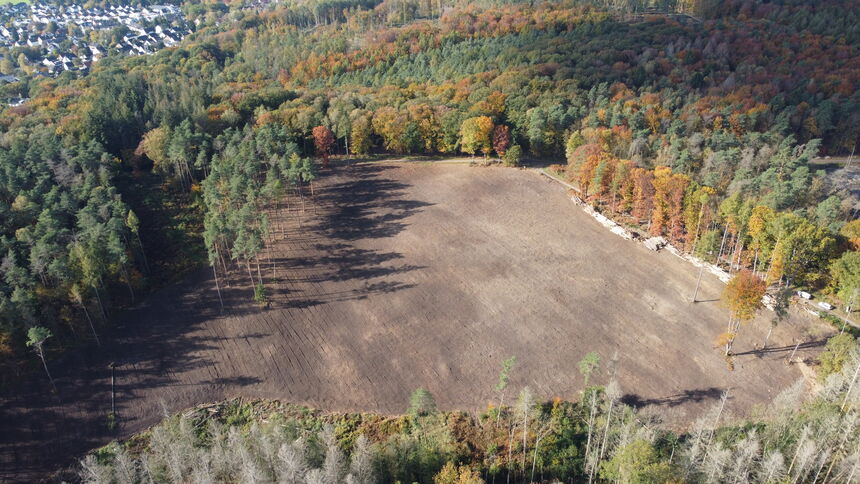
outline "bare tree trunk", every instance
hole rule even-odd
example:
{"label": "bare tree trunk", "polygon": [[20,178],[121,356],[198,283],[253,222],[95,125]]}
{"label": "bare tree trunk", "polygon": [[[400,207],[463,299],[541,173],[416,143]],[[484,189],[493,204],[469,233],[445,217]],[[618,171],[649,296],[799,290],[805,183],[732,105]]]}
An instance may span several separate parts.
{"label": "bare tree trunk", "polygon": [[107,320],[107,315],[101,300],[98,288],[94,283],[92,286],[97,297],[97,299],[100,311],[101,312],[104,319],[105,320]]}
{"label": "bare tree trunk", "polygon": [[256,285],[251,271],[250,260],[246,260],[246,265],[249,277],[251,284],[252,291],[254,291],[255,285]]}
{"label": "bare tree trunk", "polygon": [[272,249],[273,241],[270,236],[270,242],[267,246],[267,255],[272,268],[272,278],[273,280],[277,278],[276,268],[276,264],[273,256]]}
{"label": "bare tree trunk", "polygon": [[135,299],[135,295],[132,287],[130,283],[130,278],[127,271],[125,267],[125,266],[124,262],[121,266],[123,276],[127,284],[127,286],[130,292],[132,303],[133,304]]}
{"label": "bare tree trunk", "polygon": [[[742,267],[741,264],[742,256],[744,249],[744,244],[741,242],[739,246],[736,249],[736,262],[734,262],[735,267],[737,268],[736,270],[740,271]],[[735,258],[734,256],[733,259]]]}
{"label": "bare tree trunk", "polygon": [[215,252],[216,250],[216,255],[221,264],[224,274],[225,286],[230,288],[230,284],[229,271],[226,262],[221,252],[218,248],[218,244],[216,241]]}
{"label": "bare tree trunk", "polygon": [[705,447],[709,448],[716,432],[717,426],[719,422],[725,406],[725,404],[728,398],[728,389],[721,395],[721,402],[719,410],[709,435],[708,441]]}
{"label": "bare tree trunk", "polygon": [[148,275],[150,272],[150,270],[143,245],[138,233],[136,231],[135,233],[136,239],[137,239],[140,250],[141,256],[143,260],[145,269],[146,269]]}
{"label": "bare tree trunk", "polygon": [[790,476],[792,470],[802,447],[806,440],[808,431],[808,427],[803,429],[803,431],[799,440],[797,444],[795,453],[788,469],[786,475]]}
{"label": "bare tree trunk", "polygon": [[263,285],[263,281],[262,276],[260,263],[259,256],[255,256],[256,266],[257,271],[258,275],[258,280],[260,285]]}
{"label": "bare tree trunk", "polygon": [[771,336],[774,326],[772,323],[769,329],[764,342],[763,349],[766,349],[768,344],[769,339]]}
{"label": "bare tree trunk", "polygon": [[857,367],[847,390],[841,406],[841,410],[844,411],[849,397],[853,389],[855,383],[860,373],[860,363],[858,363]]}
{"label": "bare tree trunk", "polygon": [[732,344],[734,340],[734,336],[732,335],[734,324],[734,316],[730,317],[727,329],[727,333],[730,334],[726,343],[725,356],[728,356],[731,350]]}
{"label": "bare tree trunk", "polygon": [[58,393],[58,391],[54,381],[49,371],[47,366],[46,361],[43,350],[41,344],[37,344],[37,351],[50,382],[55,393]]}
{"label": "bare tree trunk", "polygon": [[540,440],[544,437],[545,433],[542,435],[538,435],[533,453],[533,464],[532,466],[530,482],[534,482],[534,476],[536,465],[536,457],[538,452]]}
{"label": "bare tree trunk", "polygon": [[212,264],[212,268],[216,287],[217,293],[218,294],[221,311],[222,313],[224,309],[224,306],[221,292],[219,283],[215,264]]}
{"label": "bare tree trunk", "polygon": [[586,447],[585,458],[586,467],[589,468],[589,484],[592,480],[594,471],[593,466],[588,466],[588,460],[590,455],[590,451],[593,432],[593,428],[595,415],[596,411],[596,403],[597,399],[596,392],[592,392],[592,404],[589,418],[587,443]]}
{"label": "bare tree trunk", "polygon": [[790,364],[792,359],[793,359],[798,348],[800,343],[802,342],[798,341],[790,356],[788,360],[789,364]]}
{"label": "bare tree trunk", "polygon": [[85,305],[84,301],[80,301],[81,306],[85,314],[90,326],[98,346],[100,346],[100,341],[95,329],[94,326],[93,322]]}
{"label": "bare tree trunk", "polygon": [[734,248],[730,254],[729,265],[729,273],[733,272],[735,265],[735,258],[737,254],[741,241],[741,235],[740,230],[735,238],[734,244]]}
{"label": "bare tree trunk", "polygon": [[[840,452],[844,447],[849,437],[853,435],[856,426],[857,420],[856,418],[849,421],[849,425],[846,425],[842,436],[835,452]],[[822,481],[823,482],[828,482],[829,475],[830,475],[834,465],[836,463],[836,459],[832,457],[831,463]]]}
{"label": "bare tree trunk", "polygon": [[523,418],[523,445],[522,454],[523,452],[522,460],[522,464],[521,466],[523,470],[523,475],[525,472],[525,463],[527,448],[528,426],[528,406],[525,406]]}
{"label": "bare tree trunk", "polygon": [[599,464],[603,457],[608,439],[608,432],[610,427],[612,410],[615,402],[614,398],[610,398],[610,403],[609,408],[607,414],[607,419],[606,424],[604,430],[604,434],[597,460],[595,464],[595,468],[599,466]]}
{"label": "bare tree trunk", "polygon": [[510,484],[511,465],[512,459],[512,444],[515,428],[512,424],[509,436],[508,447],[507,470],[507,475],[506,484]]}
{"label": "bare tree trunk", "polygon": [[860,461],[857,461],[852,467],[852,469],[846,482],[850,484],[851,483],[853,482],[853,477],[855,473],[858,466],[859,464],[860,466]]}
{"label": "bare tree trunk", "polygon": [[829,457],[829,451],[825,451],[821,458],[821,461],[814,477],[812,481],[813,483],[818,482],[818,478],[823,467],[826,462],[828,457]]}
{"label": "bare tree trunk", "polygon": [[717,259],[717,264],[719,264],[720,259],[721,259],[726,239],[728,232],[728,224],[726,224],[722,238],[721,244],[716,261]]}
{"label": "bare tree trunk", "polygon": [[772,268],[773,263],[776,253],[777,248],[780,241],[780,238],[778,238],[774,245],[768,266],[766,273],[765,271],[766,282]]}
{"label": "bare tree trunk", "polygon": [[[305,203],[303,195],[303,191],[301,185],[298,185],[297,189],[299,193],[300,197],[301,203],[302,214],[305,214]],[[300,224],[301,226],[301,221]]]}

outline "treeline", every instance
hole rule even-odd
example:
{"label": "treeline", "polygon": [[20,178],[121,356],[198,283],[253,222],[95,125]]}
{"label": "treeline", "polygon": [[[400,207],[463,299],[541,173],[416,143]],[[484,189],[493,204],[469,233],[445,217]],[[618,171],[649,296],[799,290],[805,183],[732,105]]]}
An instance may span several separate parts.
{"label": "treeline", "polygon": [[144,253],[138,237],[139,219],[122,201],[113,183],[113,176],[119,161],[94,142],[65,145],[52,127],[37,126],[4,134],[0,149],[0,258],[0,329],[0,361],[4,381],[11,376],[15,356],[22,353],[23,334],[28,327],[43,326],[60,335],[76,336],[82,333],[97,340],[96,326],[107,318],[111,305],[111,286],[122,285],[128,288],[127,300],[133,300],[136,281],[142,276]]}
{"label": "treeline", "polygon": [[[490,405],[483,413],[437,412],[431,393],[420,389],[412,395],[406,416],[386,417],[365,414],[323,415],[303,408],[271,402],[230,402],[181,414],[126,443],[112,443],[82,460],[79,477],[85,482],[278,482],[339,483],[416,482],[441,484],[499,482],[733,482],[852,482],[860,471],[860,392],[856,389],[860,350],[854,337],[843,335],[833,338],[822,355],[819,370],[820,390],[805,402],[805,384],[802,380],[778,395],[757,420],[728,424],[732,394],[723,393],[687,433],[677,434],[660,429],[659,422],[636,412],[613,377],[613,361],[602,365],[599,356],[591,353],[578,364],[585,379],[604,379],[607,385],[587,387],[579,402],[541,402],[525,387],[510,406]],[[512,359],[504,365],[496,391],[503,403],[510,371],[517,372]]]}
{"label": "treeline", "polygon": [[814,176],[806,165],[817,150],[817,142],[804,146],[792,146],[790,137],[771,145],[767,136],[758,138],[758,144],[745,147],[743,152],[734,151],[741,168],[731,172],[731,160],[713,161],[723,153],[713,151],[707,156],[698,148],[699,159],[685,160],[695,166],[701,166],[698,179],[713,181],[715,186],[702,185],[688,175],[666,166],[647,169],[630,160],[617,157],[614,153],[625,152],[635,157],[637,148],[630,140],[630,131],[623,128],[587,128],[572,133],[567,143],[568,157],[567,176],[577,182],[583,198],[632,224],[645,227],[650,235],[666,237],[678,246],[712,262],[723,263],[733,271],[745,266],[771,284],[786,282],[821,289],[830,279],[831,264],[848,246],[847,239],[838,233],[853,215],[843,199],[834,195],[821,200],[821,174]]}
{"label": "treeline", "polygon": [[[808,164],[817,153],[848,154],[858,142],[860,57],[853,37],[836,38],[802,23],[804,14],[816,19],[840,16],[837,9],[812,7],[802,2],[771,3],[701,23],[677,16],[647,16],[633,22],[585,2],[418,3],[414,15],[408,1],[374,5],[298,2],[262,12],[234,9],[227,18],[202,28],[179,46],[148,56],[102,59],[87,76],[22,81],[32,100],[21,106],[3,108],[0,124],[3,173],[48,193],[56,183],[83,208],[87,196],[56,181],[48,167],[90,151],[101,165],[73,170],[94,174],[111,200],[120,200],[114,174],[131,179],[151,171],[162,176],[167,199],[190,199],[206,223],[206,243],[213,265],[223,271],[232,258],[261,285],[267,240],[276,235],[270,217],[286,189],[302,197],[314,176],[313,155],[395,153],[503,155],[515,164],[522,152],[537,159],[559,159],[574,138],[572,175],[583,173],[597,202],[644,222],[690,249],[796,282],[821,287],[836,279],[839,295],[853,295],[858,264],[848,259],[830,274],[829,266],[851,237],[854,200]],[[4,216],[3,245],[13,247],[15,267],[25,267],[30,281],[3,286],[3,300],[33,300],[58,310],[39,322],[19,317],[18,303],[0,306],[3,361],[20,362],[31,325],[49,326],[54,336],[48,346],[90,338],[84,308],[68,302],[69,287],[79,286],[87,313],[99,315],[107,293],[115,301],[145,287],[146,261],[126,209],[96,212],[114,234],[108,253],[94,253],[97,276],[48,277],[31,254],[26,228],[54,202],[34,195],[30,217]],[[72,260],[72,240],[86,236],[76,211],[60,224],[68,233],[54,251]],[[326,7],[341,9],[327,19],[300,21],[298,11]],[[39,143],[18,143],[38,131],[51,147],[43,154],[27,154]],[[22,189],[11,186],[3,200],[8,214]],[[23,86],[15,82],[2,88],[10,93]]]}
{"label": "treeline", "polygon": [[[218,268],[228,274],[227,260],[244,263],[257,302],[265,302],[266,298],[261,257],[265,255],[273,273],[277,270],[272,260],[271,245],[275,238],[286,236],[284,221],[278,224],[276,219],[287,217],[280,212],[285,206],[285,198],[291,188],[296,191],[304,209],[305,186],[309,184],[312,195],[316,169],[310,158],[300,158],[298,148],[287,135],[285,128],[267,124],[259,129],[229,130],[214,140],[219,149],[212,158],[210,172],[202,184],[205,207],[205,228],[204,237],[215,279],[218,285]],[[276,220],[269,219],[272,214]]]}

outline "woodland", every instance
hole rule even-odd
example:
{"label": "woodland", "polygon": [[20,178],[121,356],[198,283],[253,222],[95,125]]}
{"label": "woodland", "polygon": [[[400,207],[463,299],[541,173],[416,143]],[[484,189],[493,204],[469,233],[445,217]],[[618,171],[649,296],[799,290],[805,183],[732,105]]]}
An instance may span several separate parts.
{"label": "woodland", "polygon": [[537,401],[528,386],[518,391],[508,385],[511,373],[517,371],[514,357],[503,362],[496,387],[497,400],[478,414],[437,411],[432,394],[420,387],[411,395],[405,415],[391,417],[369,414],[329,414],[276,402],[235,400],[202,406],[165,419],[162,423],[124,443],[112,443],[88,455],[71,476],[87,483],[130,482],[255,482],[313,483],[431,482],[435,484],[477,484],[497,482],[611,482],[634,483],[693,482],[713,483],[732,482],[855,482],[860,463],[858,398],[849,386],[860,356],[854,337],[832,340],[822,357],[827,363],[840,358],[840,369],[828,368],[824,382],[810,399],[806,397],[803,380],[779,394],[755,422],[726,424],[726,401],[732,397],[726,392],[685,434],[665,431],[657,418],[642,415],[621,397],[621,388],[613,376],[617,362],[589,352],[577,365],[587,385],[579,402]]}
{"label": "woodland", "polygon": [[[107,56],[85,76],[62,75],[52,80],[31,75],[0,87],[0,97],[29,97],[24,105],[0,107],[0,388],[49,370],[52,357],[72,348],[102,344],[99,336],[111,326],[111,315],[197,266],[209,264],[216,282],[232,269],[246,273],[256,302],[266,303],[265,248],[278,231],[268,219],[285,195],[309,196],[321,171],[344,160],[393,154],[485,157],[508,165],[545,164],[579,188],[581,197],[602,213],[737,273],[738,297],[727,297],[733,320],[720,338],[728,354],[742,322],[757,305],[732,304],[760,291],[810,290],[852,311],[860,291],[860,226],[857,194],[834,182],[818,157],[852,158],[860,135],[860,9],[850,0],[706,1],[659,2],[562,0],[544,2],[419,0],[345,1],[290,1],[259,9],[189,2],[182,8],[198,28],[178,46],[140,57]],[[619,405],[609,386],[584,393],[581,403],[542,405],[520,407],[526,416],[520,425],[504,409],[490,428],[480,418],[469,423],[481,431],[517,434],[522,462],[515,460],[512,444],[484,448],[483,461],[468,460],[460,447],[432,458],[413,450],[421,473],[383,474],[428,482],[441,471],[458,477],[436,482],[475,482],[502,464],[525,480],[527,450],[534,450],[550,421],[571,458],[531,456],[550,477],[585,476],[628,482],[653,482],[652,475],[715,480],[809,481],[850,479],[857,464],[856,410],[848,367],[857,367],[857,344],[849,330],[833,347],[839,364],[819,366],[822,382],[841,376],[803,412],[774,417],[770,422],[682,436],[677,461],[670,457],[675,445]],[[304,456],[307,469],[328,466],[332,432],[318,427],[309,442],[295,443],[300,434],[255,428],[250,434],[219,428],[187,435],[187,421],[167,422],[160,436],[206,452],[186,456],[213,464],[216,442],[239,438],[243,443],[218,452],[235,452],[268,467],[246,472],[279,473],[272,448]],[[426,445],[411,429],[445,432],[454,416],[433,413],[433,422],[416,418],[399,423],[395,445]],[[474,470],[442,467],[447,461],[476,465]],[[187,480],[191,467],[179,467],[172,480]],[[509,455],[498,464],[489,457],[503,447]],[[629,470],[629,463],[652,462],[647,470]],[[346,476],[345,456],[338,456],[337,474]],[[90,462],[92,480],[104,470]],[[843,429],[832,435],[818,428]]]}

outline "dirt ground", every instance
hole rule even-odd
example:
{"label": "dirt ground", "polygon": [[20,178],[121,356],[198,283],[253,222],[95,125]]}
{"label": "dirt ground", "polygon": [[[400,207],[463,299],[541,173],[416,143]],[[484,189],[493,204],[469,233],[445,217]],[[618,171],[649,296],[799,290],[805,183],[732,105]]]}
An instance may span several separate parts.
{"label": "dirt ground", "polygon": [[[278,238],[272,256],[276,264],[261,267],[272,297],[270,309],[253,306],[246,270],[235,270],[229,287],[223,287],[226,310],[221,313],[210,269],[203,269],[182,284],[164,289],[137,308],[118,316],[120,325],[103,348],[79,352],[53,364],[59,377],[59,397],[50,396],[47,381],[37,381],[0,398],[0,467],[4,481],[27,480],[113,438],[125,437],[157,422],[166,414],[196,404],[237,396],[283,399],[332,411],[403,412],[413,389],[428,387],[442,409],[482,410],[497,398],[493,390],[502,360],[515,355],[509,398],[527,384],[539,397],[576,399],[584,383],[576,364],[588,352],[597,351],[606,363],[617,354],[617,375],[627,402],[662,416],[669,425],[682,426],[698,418],[729,388],[728,413],[745,416],[802,377],[798,369],[783,363],[797,341],[804,341],[797,355],[811,357],[824,342],[821,325],[796,314],[774,331],[768,351],[757,351],[773,313],[767,312],[741,330],[733,372],[712,343],[725,326],[728,313],[717,302],[723,285],[710,274],[703,275],[699,304],[689,302],[698,270],[670,253],[656,253],[610,233],[569,200],[563,187],[531,170],[420,163],[367,163],[335,170],[321,178],[303,216],[297,198],[273,219]],[[111,363],[115,363],[117,429],[109,430]],[[606,370],[591,380],[606,383]]]}

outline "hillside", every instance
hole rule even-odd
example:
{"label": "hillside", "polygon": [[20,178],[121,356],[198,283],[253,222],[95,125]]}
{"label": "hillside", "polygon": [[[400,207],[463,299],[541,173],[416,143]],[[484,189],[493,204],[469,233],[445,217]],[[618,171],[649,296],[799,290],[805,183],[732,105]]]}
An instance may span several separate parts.
{"label": "hillside", "polygon": [[[145,56],[108,55],[83,75],[66,73],[52,79],[26,72],[0,88],[1,98],[29,98],[24,104],[0,107],[0,404],[8,416],[2,430],[29,440],[4,446],[4,462],[17,462],[8,479],[42,471],[28,455],[56,428],[86,428],[102,417],[111,423],[57,449],[75,453],[140,430],[156,418],[154,396],[172,382],[194,387],[186,406],[244,393],[342,410],[385,411],[416,386],[430,386],[446,410],[475,404],[477,380],[503,359],[529,350],[576,354],[554,361],[525,358],[524,381],[539,382],[539,399],[581,391],[573,364],[589,351],[623,351],[632,363],[625,379],[639,407],[677,395],[706,395],[659,420],[691,422],[727,387],[741,389],[735,415],[748,418],[801,375],[797,367],[780,364],[790,354],[813,367],[831,329],[790,301],[798,289],[837,307],[821,314],[838,330],[850,332],[860,286],[860,203],[843,180],[851,169],[812,161],[827,156],[853,159],[860,134],[860,11],[853,0],[618,2],[564,0],[544,2],[395,0],[302,2],[182,3],[182,11],[195,31],[177,45]],[[105,408],[107,365],[149,365],[156,355],[172,352],[171,337],[205,334],[186,354],[234,364],[215,332],[226,314],[281,334],[288,327],[308,328],[282,339],[319,339],[287,348],[299,354],[279,369],[279,340],[243,336],[248,352],[271,362],[199,375],[192,362],[168,358],[142,370],[147,382],[128,386],[123,405],[148,409],[126,415]],[[371,369],[399,382],[377,398],[371,388],[355,387],[348,405],[311,382],[318,377],[337,387],[361,374],[349,359],[363,339],[377,341],[397,323],[403,345],[388,346],[433,364],[426,382],[413,385],[420,372],[379,364]],[[726,289],[710,276],[700,282],[693,267],[615,239],[577,211],[558,186],[538,188],[514,166],[540,167],[570,183],[583,203],[644,237],[662,237],[665,243],[721,268],[733,279]],[[374,175],[378,160],[393,156],[457,157],[462,154],[508,168],[391,169],[390,176]],[[321,348],[330,360],[323,375],[307,365],[309,348]],[[821,382],[848,361],[853,347],[844,341],[838,368],[817,364]],[[270,388],[286,376],[305,379],[292,393]],[[688,303],[690,287],[702,284],[709,300]],[[766,313],[759,302],[767,291],[777,311]],[[438,340],[440,333],[464,345],[458,351]],[[429,330],[414,341],[410,323]],[[331,325],[336,338],[312,332]]]}

